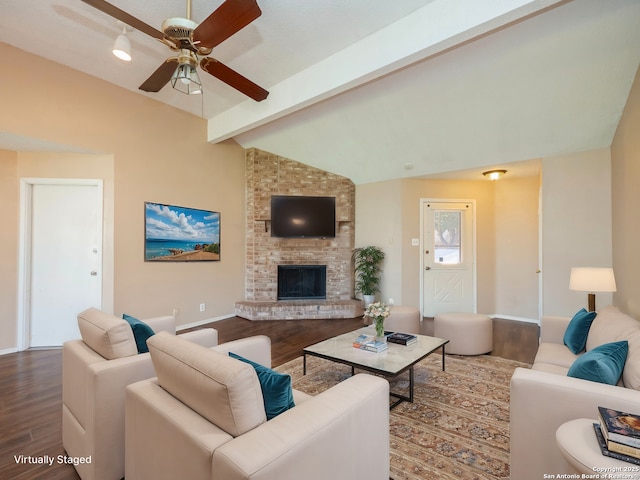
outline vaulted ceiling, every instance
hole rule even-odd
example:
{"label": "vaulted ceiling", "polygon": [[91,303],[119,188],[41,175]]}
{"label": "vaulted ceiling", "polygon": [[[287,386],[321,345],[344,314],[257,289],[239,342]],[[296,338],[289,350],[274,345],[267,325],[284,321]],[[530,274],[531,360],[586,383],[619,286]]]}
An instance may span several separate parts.
{"label": "vaulted ceiling", "polygon": [[[530,160],[610,146],[640,60],[640,0],[404,0],[393,2],[382,0],[257,0],[263,15],[215,48],[211,55],[270,91],[270,96],[259,104],[207,74],[201,74],[205,95],[187,96],[167,86],[153,95],[137,88],[172,52],[164,45],[139,31],[130,32],[134,61],[125,64],[111,55],[112,44],[121,30],[113,18],[79,0],[0,2],[0,42],[7,43],[208,119],[210,142],[233,138],[243,147],[255,147],[349,177],[357,184],[403,177],[453,175],[466,179],[489,167],[506,166],[513,172],[532,173]],[[112,4],[158,29],[165,18],[185,15],[185,0],[157,0],[152,3],[132,0],[111,0]],[[222,0],[193,0],[192,19],[199,23],[222,4]],[[45,147],[28,139],[14,139],[0,133],[0,148],[8,148],[17,140],[21,149]]]}

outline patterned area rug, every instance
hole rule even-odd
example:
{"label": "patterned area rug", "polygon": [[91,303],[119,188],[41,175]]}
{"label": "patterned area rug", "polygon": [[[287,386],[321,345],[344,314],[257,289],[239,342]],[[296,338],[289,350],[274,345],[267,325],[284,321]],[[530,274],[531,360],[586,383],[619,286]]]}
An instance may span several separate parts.
{"label": "patterned area rug", "polygon": [[[390,416],[391,478],[395,480],[407,479],[488,480],[509,479],[509,382],[514,369],[518,366],[528,368],[527,364],[490,356],[464,356],[446,355],[446,372],[441,371],[442,356],[438,353],[430,356],[414,367],[415,380],[414,403],[403,402],[392,410]],[[294,388],[312,395],[319,393],[350,376],[350,367],[314,357],[307,357],[307,376],[302,376],[302,356],[275,369],[281,372],[291,374]],[[391,390],[407,393],[408,389],[408,372],[391,381]]]}

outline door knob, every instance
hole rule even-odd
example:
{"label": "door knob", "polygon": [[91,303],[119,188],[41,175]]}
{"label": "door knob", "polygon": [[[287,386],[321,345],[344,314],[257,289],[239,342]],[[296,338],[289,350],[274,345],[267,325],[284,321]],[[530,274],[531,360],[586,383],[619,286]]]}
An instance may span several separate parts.
{"label": "door knob", "polygon": [[430,266],[426,266],[425,269],[426,271],[427,269],[427,271],[431,269],[431,267]]}
{"label": "door knob", "polygon": [[97,271],[91,271],[90,274],[92,276],[97,276]]}

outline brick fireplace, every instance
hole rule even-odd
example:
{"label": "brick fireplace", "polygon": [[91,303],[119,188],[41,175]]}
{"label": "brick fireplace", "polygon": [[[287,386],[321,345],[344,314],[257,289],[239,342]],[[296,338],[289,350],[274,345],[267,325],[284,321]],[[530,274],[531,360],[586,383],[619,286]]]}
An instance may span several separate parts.
{"label": "brick fireplace", "polygon": [[278,290],[277,300],[322,300],[326,299],[326,265],[278,265],[278,273],[277,278]]}
{"label": "brick fireplace", "polygon": [[[351,264],[351,253],[354,243],[355,211],[355,186],[349,179],[256,149],[248,149],[246,155],[247,207],[245,289],[245,299],[236,303],[236,315],[253,320],[300,318],[352,318],[362,314],[361,301],[353,299],[353,274]],[[271,195],[336,196],[336,238],[281,238],[271,237],[270,226],[270,207]],[[325,267],[325,299],[313,298],[278,300],[278,267],[288,265],[310,266],[320,265]]]}

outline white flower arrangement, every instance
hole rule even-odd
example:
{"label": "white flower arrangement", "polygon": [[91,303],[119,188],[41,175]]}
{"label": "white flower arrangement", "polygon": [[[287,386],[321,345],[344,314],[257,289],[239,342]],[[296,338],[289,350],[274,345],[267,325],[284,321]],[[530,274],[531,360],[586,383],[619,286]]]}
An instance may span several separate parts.
{"label": "white flower arrangement", "polygon": [[364,315],[375,320],[375,319],[379,319],[383,320],[389,316],[389,309],[387,305],[381,302],[377,302],[370,304],[365,308]]}
{"label": "white flower arrangement", "polygon": [[388,306],[381,302],[376,302],[369,305],[365,308],[364,316],[372,318],[376,331],[376,335],[381,338],[384,336],[384,319],[388,317],[390,312]]}

